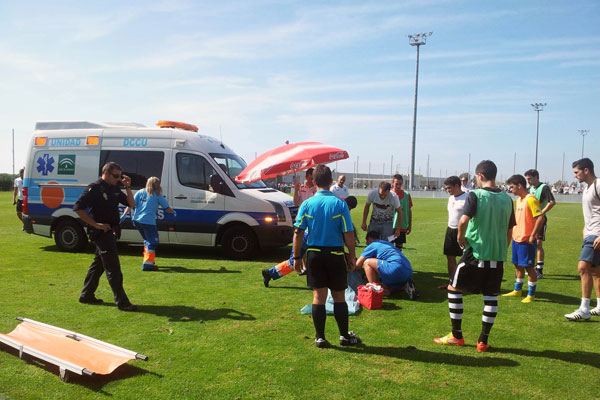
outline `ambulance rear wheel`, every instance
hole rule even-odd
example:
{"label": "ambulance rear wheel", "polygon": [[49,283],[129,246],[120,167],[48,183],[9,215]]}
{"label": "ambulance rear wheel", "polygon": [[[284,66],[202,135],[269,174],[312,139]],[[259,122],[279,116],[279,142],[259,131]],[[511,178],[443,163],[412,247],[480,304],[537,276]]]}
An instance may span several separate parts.
{"label": "ambulance rear wheel", "polygon": [[258,242],[256,236],[253,231],[246,227],[242,226],[234,226],[225,231],[222,237],[222,244],[229,258],[234,259],[247,259],[252,257],[258,249]]}
{"label": "ambulance rear wheel", "polygon": [[55,243],[61,250],[69,252],[77,252],[83,250],[87,244],[87,237],[83,228],[76,220],[67,220],[66,221],[60,222],[55,229],[54,235]]}

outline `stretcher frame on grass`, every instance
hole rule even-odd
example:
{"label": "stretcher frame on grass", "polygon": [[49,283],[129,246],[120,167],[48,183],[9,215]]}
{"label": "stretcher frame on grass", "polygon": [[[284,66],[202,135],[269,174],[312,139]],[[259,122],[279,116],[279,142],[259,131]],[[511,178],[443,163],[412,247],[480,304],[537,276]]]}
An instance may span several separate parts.
{"label": "stretcher frame on grass", "polygon": [[[9,346],[19,351],[19,358],[23,358],[23,354],[27,354],[47,362],[59,366],[60,377],[63,382],[68,382],[70,378],[69,373],[74,373],[80,375],[92,376],[98,373],[103,374],[111,374],[116,368],[129,360],[138,359],[147,361],[148,357],[132,351],[71,331],[22,317],[15,318],[22,322],[9,334],[0,334],[0,342],[4,343]],[[115,360],[99,372],[65,359],[52,354],[48,351],[42,351],[24,343],[17,339],[19,328],[26,324],[31,326],[39,331],[46,331],[49,335],[53,335],[59,340],[66,338],[73,340],[73,352],[82,350],[77,348],[86,346],[98,353],[106,353],[107,357],[111,355],[120,360]],[[69,341],[63,341],[63,344],[69,345]],[[16,337],[10,337],[12,333]]]}

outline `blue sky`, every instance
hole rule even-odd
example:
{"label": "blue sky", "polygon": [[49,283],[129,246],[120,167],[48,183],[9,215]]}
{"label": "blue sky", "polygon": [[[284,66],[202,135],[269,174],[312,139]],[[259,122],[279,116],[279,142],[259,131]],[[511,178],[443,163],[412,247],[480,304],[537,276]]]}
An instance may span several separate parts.
{"label": "blue sky", "polygon": [[571,179],[570,162],[582,156],[579,129],[588,129],[584,153],[600,167],[600,3],[593,1],[326,1],[166,1],[0,1],[0,133],[2,140],[0,172],[12,172],[11,129],[15,129],[16,169],[25,163],[28,141],[37,120],[133,121],[153,126],[161,118],[196,124],[202,133],[219,137],[247,160],[287,141],[322,141],[348,150],[351,159],[337,163],[340,170],[351,172],[358,157],[359,172],[389,173],[392,156],[394,169],[406,174],[410,162],[416,50],[408,44],[407,34],[433,31],[426,45],[421,47],[416,157],[416,173],[426,173],[428,154],[432,177],[466,171],[471,154],[471,171],[480,159],[493,159],[499,167],[499,177],[505,179],[513,173],[515,152],[517,173],[533,167],[535,154],[536,115],[530,104],[537,102],[549,103],[540,116],[540,139],[538,165],[542,179],[553,182],[561,178],[563,153],[565,157],[565,178]]}

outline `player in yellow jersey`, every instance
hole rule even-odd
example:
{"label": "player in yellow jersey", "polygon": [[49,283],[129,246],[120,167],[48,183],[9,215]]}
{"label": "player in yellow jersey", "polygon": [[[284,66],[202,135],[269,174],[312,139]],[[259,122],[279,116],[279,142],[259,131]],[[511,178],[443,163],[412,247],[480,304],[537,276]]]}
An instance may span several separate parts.
{"label": "player in yellow jersey", "polygon": [[535,299],[535,295],[538,277],[535,271],[535,265],[537,245],[537,234],[543,228],[545,221],[545,217],[542,212],[539,200],[533,195],[529,193],[526,187],[526,179],[521,175],[513,175],[507,181],[512,193],[518,197],[515,211],[516,225],[513,229],[512,238],[512,262],[515,266],[516,270],[516,277],[514,290],[502,296],[521,297],[525,273],[527,270],[528,278],[528,294],[526,298],[521,301],[524,303],[529,303]]}

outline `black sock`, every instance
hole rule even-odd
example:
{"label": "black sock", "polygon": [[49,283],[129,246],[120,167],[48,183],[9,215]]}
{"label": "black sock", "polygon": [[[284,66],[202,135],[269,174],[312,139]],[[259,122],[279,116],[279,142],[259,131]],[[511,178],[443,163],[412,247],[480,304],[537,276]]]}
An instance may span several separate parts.
{"label": "black sock", "polygon": [[544,267],[544,261],[538,261],[536,267],[536,269],[543,269]]}
{"label": "black sock", "polygon": [[463,302],[462,293],[457,292],[448,290],[448,304],[450,315],[451,322],[452,326],[452,334],[454,338],[459,339],[463,338],[461,326],[462,324],[463,306]]}
{"label": "black sock", "polygon": [[334,302],[334,315],[339,329],[340,335],[346,337],[348,333],[348,306],[346,302]]}
{"label": "black sock", "polygon": [[497,313],[497,308],[498,304],[497,300],[497,296],[484,296],[484,311],[482,317],[482,330],[478,341],[487,344],[489,334],[494,323]]}
{"label": "black sock", "polygon": [[326,314],[325,305],[312,304],[312,313],[313,323],[315,328],[316,334],[316,338],[320,338],[325,339],[325,335],[324,330],[325,332]]}

